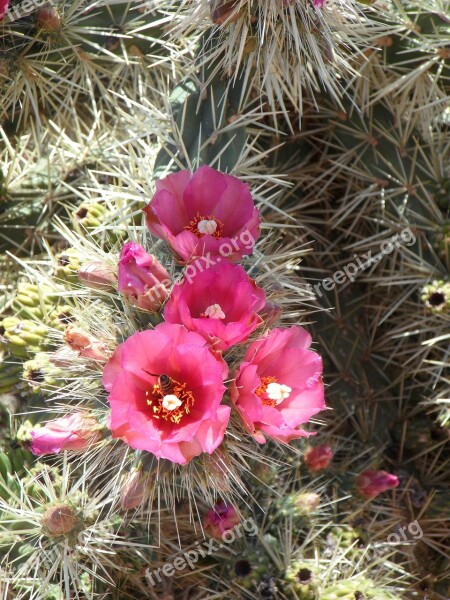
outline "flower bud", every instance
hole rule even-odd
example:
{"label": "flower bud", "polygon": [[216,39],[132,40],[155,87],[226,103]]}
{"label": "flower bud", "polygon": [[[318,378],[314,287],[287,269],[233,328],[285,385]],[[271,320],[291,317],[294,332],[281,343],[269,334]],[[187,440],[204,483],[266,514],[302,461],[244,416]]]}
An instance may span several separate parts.
{"label": "flower bud", "polygon": [[59,505],[53,506],[47,509],[42,518],[42,524],[51,536],[59,536],[68,533],[74,529],[77,523],[77,517],[73,508],[65,504],[61,504]]}
{"label": "flower bud", "polygon": [[122,510],[128,510],[136,508],[141,505],[144,499],[146,478],[140,471],[135,471],[127,477],[120,492],[120,499]]}
{"label": "flower bud", "polygon": [[149,254],[140,246],[133,242],[128,242],[123,247],[120,256],[118,270],[118,289],[132,304],[142,309],[154,312],[159,310],[162,305],[169,296],[168,288],[171,283],[169,275],[166,270],[155,257]]}
{"label": "flower bud", "polygon": [[36,22],[38,27],[47,33],[53,33],[59,31],[61,27],[62,23],[58,10],[49,4],[39,8],[36,12]]}
{"label": "flower bud", "polygon": [[321,445],[308,449],[304,456],[304,462],[308,467],[311,472],[316,472],[327,468],[329,464],[333,457],[333,452],[330,446],[326,445]]}
{"label": "flower bud", "polygon": [[106,291],[111,291],[115,290],[117,283],[117,277],[112,267],[99,261],[94,261],[82,264],[78,271],[78,275],[83,284],[90,288]]}
{"label": "flower bud", "polygon": [[237,513],[234,507],[223,502],[220,502],[213,507],[205,516],[203,524],[205,531],[212,537],[216,539],[221,539],[223,533],[232,529],[240,522],[240,518]]}
{"label": "flower bud", "polygon": [[110,355],[106,344],[100,341],[75,325],[69,325],[66,329],[64,338],[69,347],[78,353],[78,356],[101,362],[105,362],[109,359]]}
{"label": "flower bud", "polygon": [[33,428],[30,433],[32,440],[30,448],[31,452],[36,455],[51,454],[55,454],[65,450],[72,450],[77,451],[84,450],[94,443],[100,440],[102,436],[99,430],[100,426],[96,419],[92,416],[81,413],[72,413],[68,415],[48,422],[45,426]]}
{"label": "flower bud", "polygon": [[314,512],[318,507],[320,503],[320,495],[316,493],[312,492],[298,493],[293,499],[293,510],[294,514],[301,516],[305,516],[310,514]]}
{"label": "flower bud", "polygon": [[376,497],[379,494],[385,491],[398,486],[399,484],[399,480],[397,476],[386,472],[387,471],[366,470],[356,478],[356,486],[359,493],[369,499]]}

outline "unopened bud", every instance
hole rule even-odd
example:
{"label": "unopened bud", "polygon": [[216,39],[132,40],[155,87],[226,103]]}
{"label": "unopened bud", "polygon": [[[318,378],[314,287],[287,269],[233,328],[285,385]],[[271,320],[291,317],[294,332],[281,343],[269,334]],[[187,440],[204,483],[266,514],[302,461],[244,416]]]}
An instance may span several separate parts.
{"label": "unopened bud", "polygon": [[36,10],[36,22],[38,26],[42,30],[47,33],[53,33],[60,30],[62,23],[61,18],[57,9],[50,5],[46,5]]}
{"label": "unopened bud", "polygon": [[356,486],[359,493],[369,499],[371,499],[383,492],[396,487],[399,485],[399,480],[397,476],[384,471],[366,470],[356,478]]}
{"label": "unopened bud", "polygon": [[120,493],[120,499],[122,510],[128,510],[136,508],[141,505],[144,499],[145,491],[146,476],[138,471],[136,471],[129,475],[125,481]]}
{"label": "unopened bud", "polygon": [[308,515],[316,510],[320,503],[320,495],[316,493],[312,492],[308,492],[302,493],[294,497],[293,505],[295,513],[299,515]]}
{"label": "unopened bud", "polygon": [[311,472],[316,472],[327,468],[329,464],[333,457],[333,452],[330,446],[326,445],[321,445],[308,449],[304,456],[304,462],[308,467]]}
{"label": "unopened bud", "polygon": [[112,291],[116,289],[117,283],[117,278],[113,268],[106,264],[99,261],[95,261],[91,262],[85,263],[78,269],[78,275],[83,284],[90,288],[106,291]]}
{"label": "unopened bud", "polygon": [[60,504],[60,505],[49,507],[42,517],[42,524],[51,536],[59,536],[68,533],[73,530],[77,523],[77,517],[73,508],[65,504]]}

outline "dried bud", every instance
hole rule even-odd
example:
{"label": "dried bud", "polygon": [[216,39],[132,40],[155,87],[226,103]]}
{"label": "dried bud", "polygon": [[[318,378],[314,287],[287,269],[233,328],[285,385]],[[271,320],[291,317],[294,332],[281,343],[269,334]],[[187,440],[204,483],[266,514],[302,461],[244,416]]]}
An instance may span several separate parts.
{"label": "dried bud", "polygon": [[62,347],[53,353],[49,355],[49,359],[50,363],[59,368],[68,368],[74,364],[74,362],[79,354],[70,348],[66,347]]}
{"label": "dried bud", "polygon": [[135,471],[127,477],[120,493],[120,499],[122,510],[128,510],[136,508],[141,505],[144,499],[146,483],[147,477],[139,471]]}
{"label": "dried bud", "polygon": [[115,291],[117,284],[117,278],[113,268],[107,264],[97,261],[85,263],[78,269],[78,275],[83,284],[90,288],[106,291]]}
{"label": "dried bud", "polygon": [[385,491],[398,486],[400,481],[396,475],[390,474],[385,471],[366,470],[357,477],[356,482],[356,486],[360,494],[370,499]]}
{"label": "dried bud", "polygon": [[77,517],[73,508],[65,504],[60,504],[60,505],[49,507],[42,517],[42,524],[51,536],[59,536],[68,533],[74,529],[77,523]]}
{"label": "dried bud", "polygon": [[240,16],[240,12],[237,8],[240,0],[211,0],[210,5],[211,5],[211,9],[210,13],[212,22],[217,25],[221,25],[225,23],[229,24],[237,20]]}
{"label": "dried bud", "polygon": [[80,357],[86,358],[100,362],[107,362],[110,356],[110,353],[105,343],[101,342],[97,339],[83,330],[74,325],[69,325],[66,329],[64,338],[69,347],[73,350],[77,352]]}
{"label": "dried bud", "polygon": [[326,445],[321,445],[308,449],[304,456],[304,462],[308,467],[311,472],[316,472],[327,468],[329,464],[333,457],[333,452],[330,446]]}

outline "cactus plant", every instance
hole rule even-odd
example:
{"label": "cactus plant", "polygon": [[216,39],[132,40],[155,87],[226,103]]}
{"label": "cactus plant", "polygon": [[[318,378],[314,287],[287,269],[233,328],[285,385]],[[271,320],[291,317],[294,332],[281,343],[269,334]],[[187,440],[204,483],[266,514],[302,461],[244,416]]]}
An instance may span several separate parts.
{"label": "cactus plant", "polygon": [[[71,597],[334,599],[447,598],[448,493],[449,343],[449,5],[442,0],[151,0],[143,4],[104,1],[88,6],[79,0],[33,5],[12,1],[0,26],[1,123],[0,248],[0,594],[7,598],[57,599]],[[116,395],[103,387],[141,356],[166,353],[163,343],[128,352],[127,340],[168,327],[192,327],[196,317],[178,306],[187,298],[177,288],[205,234],[212,249],[230,224],[211,212],[194,214],[177,232],[174,223],[184,215],[181,199],[204,206],[220,194],[226,172],[249,185],[262,216],[261,235],[251,256],[240,256],[256,296],[263,288],[267,302],[257,315],[262,324],[242,343],[220,351],[229,368],[223,409],[234,408],[219,450],[208,452],[218,433],[213,427],[201,442],[209,447],[179,446],[187,465],[162,456],[171,415],[180,419],[179,404],[198,411],[182,383],[164,380],[164,372],[134,372]],[[328,409],[309,421],[309,441],[286,439],[292,425],[282,410],[293,386],[270,373],[246,395],[251,369],[259,369],[258,353],[275,330],[289,331],[300,323],[307,328],[322,359]],[[146,391],[144,406],[163,422],[158,440],[126,430],[129,392],[158,375]],[[189,178],[204,166],[219,170],[208,190],[193,192],[165,176]],[[215,319],[218,328],[227,316],[222,305],[213,300],[203,308],[190,340]],[[245,403],[263,397],[272,418],[259,421]],[[235,185],[229,199],[237,214],[245,202]],[[313,461],[311,452],[326,447],[326,459]],[[217,279],[210,278],[201,298],[211,294]],[[309,372],[308,362],[299,362],[295,373]],[[148,296],[154,288],[160,291],[159,304]],[[222,272],[211,263],[201,273]],[[156,191],[165,201],[148,203]],[[322,383],[314,375],[304,387]],[[156,273],[141,272],[155,263]],[[294,405],[288,418],[299,416]]]}

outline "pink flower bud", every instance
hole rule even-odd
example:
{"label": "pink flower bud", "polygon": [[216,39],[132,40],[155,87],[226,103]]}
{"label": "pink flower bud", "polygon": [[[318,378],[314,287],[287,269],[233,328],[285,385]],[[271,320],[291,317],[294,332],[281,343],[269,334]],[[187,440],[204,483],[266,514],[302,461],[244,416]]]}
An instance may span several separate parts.
{"label": "pink flower bud", "polygon": [[142,309],[154,312],[158,310],[169,296],[168,288],[171,284],[170,278],[168,273],[155,257],[145,252],[144,248],[133,242],[129,242],[123,246],[120,256],[118,271],[118,289],[132,304]]}
{"label": "pink flower bud", "polygon": [[106,362],[110,357],[110,353],[105,343],[101,342],[97,339],[80,328],[74,325],[69,325],[66,329],[64,338],[69,347],[78,353],[78,356],[100,362]]}
{"label": "pink flower bud", "polygon": [[113,268],[108,265],[98,261],[94,261],[83,264],[78,271],[78,275],[83,284],[90,288],[108,291],[112,291],[116,288],[117,282],[117,278]]}
{"label": "pink flower bud", "polygon": [[94,443],[100,440],[102,436],[99,430],[99,425],[96,419],[92,416],[81,413],[71,413],[71,414],[48,422],[45,426],[36,428],[30,432],[32,440],[30,448],[31,452],[36,455],[51,454],[55,454],[65,450],[72,450],[77,451],[84,450]]}
{"label": "pink flower bud", "polygon": [[224,532],[231,530],[241,521],[236,511],[233,506],[228,505],[224,502],[220,502],[213,507],[205,516],[203,524],[205,531],[212,537],[216,539],[221,539]]}
{"label": "pink flower bud", "polygon": [[308,467],[311,472],[316,472],[327,468],[329,464],[333,457],[333,452],[330,446],[326,445],[321,445],[308,449],[304,456],[304,462]]}
{"label": "pink flower bud", "polygon": [[59,536],[68,533],[74,529],[77,524],[77,519],[76,514],[73,508],[65,504],[60,504],[60,505],[49,507],[42,517],[42,524],[50,535],[55,536]]}
{"label": "pink flower bud", "polygon": [[146,477],[140,471],[135,471],[127,477],[120,493],[120,499],[122,510],[128,510],[136,508],[141,505],[144,499],[146,485]]}
{"label": "pink flower bud", "polygon": [[399,484],[399,480],[397,476],[386,472],[387,471],[366,470],[356,478],[356,486],[359,493],[367,498],[373,498],[385,491],[398,486]]}

